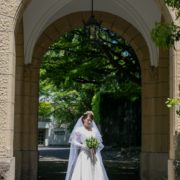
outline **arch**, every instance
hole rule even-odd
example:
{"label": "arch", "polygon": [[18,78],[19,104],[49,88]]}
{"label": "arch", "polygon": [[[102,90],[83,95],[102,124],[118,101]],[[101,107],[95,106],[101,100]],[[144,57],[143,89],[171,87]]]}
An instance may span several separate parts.
{"label": "arch", "polygon": [[[169,97],[169,52],[165,50],[159,50],[159,64],[158,68],[151,67],[149,47],[141,32],[139,32],[135,26],[123,19],[110,13],[104,12],[96,11],[95,16],[103,21],[102,25],[117,33],[129,41],[138,57],[142,73],[142,149],[141,160],[142,168],[141,170],[142,180],[151,177],[152,180],[167,175],[167,165],[169,146],[169,113],[165,106],[163,106],[166,97]],[[35,180],[37,177],[37,162],[38,158],[36,142],[37,126],[38,92],[39,68],[42,57],[47,48],[54,40],[65,32],[72,30],[74,28],[82,25],[82,19],[87,19],[89,12],[83,11],[69,14],[55,21],[45,28],[38,38],[33,49],[32,60],[32,64],[24,64],[24,33],[23,22],[21,18],[24,9],[29,1],[22,1],[23,5],[17,16],[16,47],[16,75],[15,114],[15,127],[16,131],[14,135],[14,153],[16,157],[16,180],[27,180],[30,176]],[[164,167],[159,168],[162,161],[164,162]],[[161,127],[162,122],[165,126]],[[22,166],[22,164],[26,164],[26,166]],[[153,170],[157,167],[158,170]],[[32,169],[32,163],[34,166]]]}
{"label": "arch", "polygon": [[[16,92],[15,125],[17,130],[15,136],[15,147],[16,162],[17,167],[16,174],[17,179],[27,179],[30,173],[36,175],[37,171],[36,167],[37,157],[36,135],[37,131],[36,125],[37,119],[38,93],[39,69],[42,57],[49,45],[57,38],[64,33],[82,25],[82,18],[86,20],[89,15],[89,12],[79,12],[77,13],[69,14],[51,24],[40,36],[35,46],[31,65],[24,65],[23,40],[23,25],[21,20],[21,29],[19,29],[19,36],[17,35],[18,40],[16,40],[17,53],[16,74]],[[102,20],[102,25],[112,30],[128,40],[138,57],[140,63],[142,75],[142,100],[143,104],[142,109],[142,119],[143,123],[142,138],[142,165],[144,169],[142,170],[146,177],[153,170],[145,165],[147,156],[151,160],[155,158],[157,152],[161,152],[164,160],[166,163],[167,158],[166,158],[168,150],[168,131],[167,127],[168,121],[168,113],[165,107],[162,106],[162,103],[169,93],[168,90],[164,92],[164,87],[168,87],[168,56],[167,52],[160,53],[160,57],[162,56],[167,60],[164,63],[161,58],[160,59],[160,63],[158,68],[150,68],[150,57],[148,47],[141,33],[129,23],[121,18],[109,13],[101,12],[95,12],[95,16]],[[160,121],[161,123],[164,116],[166,124],[166,129],[160,129]],[[163,146],[158,145],[163,138],[164,142],[165,142]],[[30,169],[32,162],[35,165],[34,170]],[[22,167],[23,162],[26,162],[27,167]],[[156,128],[154,131],[153,123]],[[146,142],[147,138],[149,142]],[[25,174],[24,172],[30,172]],[[167,171],[163,169],[162,171]]]}
{"label": "arch", "polygon": [[[81,12],[89,10],[91,6],[90,2],[86,2],[82,0],[75,1],[71,0],[65,1],[52,1],[44,0],[43,2],[44,6],[40,9],[38,7],[42,2],[42,0],[36,1],[32,0],[30,5],[25,12],[23,17],[24,21],[24,30],[25,34],[24,39],[24,45],[25,63],[27,64],[31,63],[32,56],[34,47],[37,40],[44,30],[51,24],[58,19],[75,12]],[[100,12],[107,12],[123,18],[137,28],[144,38],[148,47],[150,56],[150,62],[152,66],[158,66],[158,49],[152,41],[149,33],[153,26],[156,21],[160,21],[161,17],[161,14],[155,2],[151,1],[137,1],[139,2],[132,1],[128,1],[112,0],[114,1],[104,3],[102,0],[97,0],[95,3],[94,10]],[[153,10],[153,15],[151,12],[151,7]],[[141,10],[143,6],[143,11]],[[78,2],[78,6],[76,5]]]}
{"label": "arch", "polygon": [[[95,16],[100,19],[101,19],[102,23],[102,26],[106,27],[117,33],[119,35],[128,41],[136,53],[140,63],[141,68],[142,68],[146,65],[151,66],[149,61],[150,57],[148,47],[141,33],[133,26],[129,23],[123,19],[117,16],[108,13],[102,12],[95,12]],[[69,15],[63,17],[51,24],[41,35],[35,45],[34,52],[32,58],[32,64],[36,64],[36,65],[41,62],[42,56],[50,45],[53,42],[61,35],[73,29],[84,25],[82,20],[86,20],[90,15],[90,13],[88,12],[79,12],[77,13],[73,13]],[[36,63],[34,61],[38,61]],[[39,61],[36,60],[39,59]]]}

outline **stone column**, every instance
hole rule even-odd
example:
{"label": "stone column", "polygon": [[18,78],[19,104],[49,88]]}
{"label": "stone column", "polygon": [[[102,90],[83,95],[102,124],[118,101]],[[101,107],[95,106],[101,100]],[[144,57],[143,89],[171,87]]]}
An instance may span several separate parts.
{"label": "stone column", "polygon": [[[15,164],[14,166],[13,148],[14,118],[14,94],[15,68],[15,64],[14,41],[14,37],[12,23],[13,25],[13,18],[7,15],[9,14],[4,15],[0,14],[0,179],[11,180],[15,179],[14,178],[14,172]],[[3,13],[4,9],[2,11],[2,0],[0,3],[0,12]],[[7,7],[3,7],[8,9],[9,10]]]}
{"label": "stone column", "polygon": [[[180,180],[180,118],[176,113],[176,108],[172,108],[174,109],[170,109],[170,148],[169,152],[168,169],[168,180]],[[180,98],[180,42],[177,42],[176,41],[175,46],[170,49],[170,97],[176,98]],[[172,21],[178,26],[180,26],[180,24],[179,17],[177,20],[175,12],[172,8],[168,8],[168,10],[171,16],[171,21]]]}
{"label": "stone column", "polygon": [[[180,117],[175,116],[175,137],[174,139],[175,143],[174,141],[175,149],[175,157],[174,164],[175,176],[175,180],[180,180]],[[177,42],[176,47],[176,52],[175,57],[176,57],[175,59],[177,63],[177,82],[176,80],[177,84],[178,92],[178,97],[180,97],[180,42]]]}
{"label": "stone column", "polygon": [[14,125],[15,129],[14,134],[14,155],[16,159],[15,164],[16,168],[15,169],[15,180],[36,180],[37,178],[38,155],[37,144],[37,138],[38,126],[37,122],[38,114],[38,97],[39,93],[38,89],[39,77],[39,65],[38,67],[33,64],[25,65],[24,62],[23,30],[23,24],[21,20],[18,27],[16,30],[16,65],[15,98],[15,121]]}
{"label": "stone column", "polygon": [[0,179],[7,180],[15,180],[15,159],[13,156],[13,145],[14,123],[14,102],[15,97],[14,93],[15,89],[14,85],[15,79],[15,46],[14,35],[15,15],[20,4],[22,0],[1,0],[0,3]]}
{"label": "stone column", "polygon": [[[180,118],[176,113],[176,108],[172,109],[171,108],[170,125],[170,149],[168,165],[168,180],[180,180]],[[170,83],[171,81],[170,87],[171,93],[171,97],[179,98],[180,96],[180,44],[178,41],[175,46],[176,48],[176,50],[172,49],[171,52],[170,58],[171,62],[171,70]]]}
{"label": "stone column", "polygon": [[141,180],[160,180],[167,179],[168,149],[169,151],[169,114],[168,109],[165,104],[166,99],[169,95],[169,60],[168,51],[164,51],[160,50],[159,65],[156,69],[155,67],[142,69],[142,141],[141,164]]}
{"label": "stone column", "polygon": [[20,180],[37,180],[38,158],[37,142],[38,136],[38,97],[39,93],[38,89],[39,77],[38,78],[39,73],[39,69],[34,67],[32,66],[34,65],[25,65],[24,70],[24,75],[22,89],[23,87],[22,92],[23,92],[21,97],[22,103],[23,108],[21,116],[21,147],[19,151],[15,151],[19,153],[20,154],[16,154],[21,156],[20,163],[24,165],[21,166],[21,176]]}

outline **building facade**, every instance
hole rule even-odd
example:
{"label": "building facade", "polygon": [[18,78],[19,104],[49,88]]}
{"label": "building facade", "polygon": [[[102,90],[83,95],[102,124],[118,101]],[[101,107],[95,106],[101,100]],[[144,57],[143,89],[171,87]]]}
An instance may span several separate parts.
{"label": "building facade", "polygon": [[[58,37],[64,33],[82,25],[84,20],[89,17],[91,8],[91,1],[87,0],[1,0],[0,3],[0,179],[13,180],[37,180],[38,153],[37,148],[38,140],[37,136],[38,132],[37,126],[39,70],[42,58],[48,46]],[[180,160],[180,119],[176,114],[174,109],[170,111],[166,108],[165,103],[167,97],[179,97],[180,67],[180,44],[178,41],[175,49],[166,50],[157,48],[151,40],[150,34],[155,22],[176,22],[174,12],[166,7],[163,0],[114,0],[110,1],[96,0],[94,4],[94,9],[96,18],[102,20],[102,25],[117,33],[128,41],[136,53],[141,67],[142,81],[142,124],[141,171],[141,180],[158,180],[163,179],[174,180],[178,178],[179,167],[177,166]]]}
{"label": "building facade", "polygon": [[50,122],[44,121],[39,121],[38,124],[38,145],[41,146],[66,146],[70,143],[68,142],[70,133],[69,132],[67,129],[67,125],[63,124],[62,123],[61,127],[56,127],[56,124],[51,121]]}

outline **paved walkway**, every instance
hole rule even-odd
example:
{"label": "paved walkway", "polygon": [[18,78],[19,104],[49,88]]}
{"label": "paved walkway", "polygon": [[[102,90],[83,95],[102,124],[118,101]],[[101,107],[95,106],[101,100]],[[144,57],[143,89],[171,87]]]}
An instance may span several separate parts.
{"label": "paved walkway", "polygon": [[[101,151],[102,156],[104,160],[110,160],[127,161],[125,160],[132,161],[138,161],[139,153],[137,149],[133,149],[127,150],[129,149],[123,149],[123,148],[119,150],[117,149],[110,148],[106,148]],[[61,159],[63,160],[67,160],[69,156],[69,152],[70,148],[68,147],[39,147],[38,150],[39,150],[39,154],[40,158],[50,157],[55,158]]]}
{"label": "paved walkway", "polygon": [[[127,153],[129,152],[122,150],[108,149],[104,149],[102,152],[102,156],[104,163],[106,169],[109,177],[109,180],[117,180],[117,177],[123,180],[138,180],[139,166],[139,161],[137,157],[137,152],[131,153]],[[68,159],[69,155],[69,147],[39,147],[39,180],[47,180],[51,179],[56,180],[62,179],[63,180],[65,177],[67,166]]]}

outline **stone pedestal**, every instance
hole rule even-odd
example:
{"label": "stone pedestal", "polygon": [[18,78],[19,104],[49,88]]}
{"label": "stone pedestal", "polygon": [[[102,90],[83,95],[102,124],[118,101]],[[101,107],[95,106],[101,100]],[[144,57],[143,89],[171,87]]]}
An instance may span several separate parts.
{"label": "stone pedestal", "polygon": [[0,157],[0,180],[14,180],[15,178],[15,159],[14,157],[8,158],[6,158]]}
{"label": "stone pedestal", "polygon": [[[167,173],[168,163],[167,165],[168,157],[168,153],[141,153],[141,180],[166,180],[167,178]],[[170,180],[172,179],[167,179]]]}

